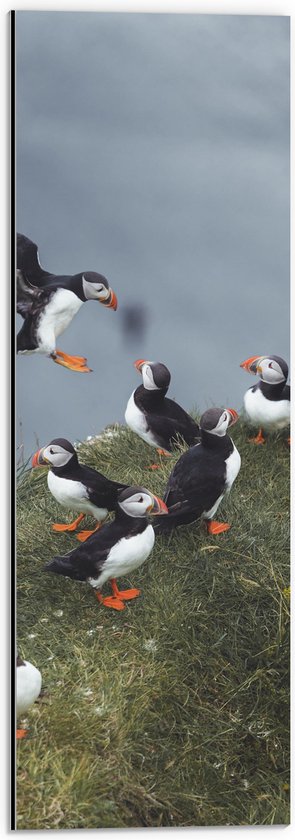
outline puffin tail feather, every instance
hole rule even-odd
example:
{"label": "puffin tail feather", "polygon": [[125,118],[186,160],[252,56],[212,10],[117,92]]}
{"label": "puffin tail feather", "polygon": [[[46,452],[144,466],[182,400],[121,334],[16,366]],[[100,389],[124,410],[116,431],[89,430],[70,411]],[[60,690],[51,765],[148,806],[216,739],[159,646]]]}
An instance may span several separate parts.
{"label": "puffin tail feather", "polygon": [[67,557],[57,556],[52,559],[53,560],[45,564],[44,571],[48,572],[52,572],[56,574],[69,575],[72,567],[71,561]]}

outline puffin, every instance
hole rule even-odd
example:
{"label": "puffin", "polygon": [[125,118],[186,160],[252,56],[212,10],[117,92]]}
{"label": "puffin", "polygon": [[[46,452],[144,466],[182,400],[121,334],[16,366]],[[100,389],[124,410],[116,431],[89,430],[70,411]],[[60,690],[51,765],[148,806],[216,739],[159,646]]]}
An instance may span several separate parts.
{"label": "puffin", "polygon": [[[185,442],[190,447],[200,440],[200,433],[199,426],[187,412],[174,401],[166,397],[170,382],[171,375],[167,367],[162,363],[139,359],[133,364],[142,377],[142,383],[132,394],[128,402],[125,414],[125,420],[128,426],[147,443],[151,446],[156,448],[159,455],[169,456],[181,437]],[[155,469],[159,465],[153,464],[150,468]]]}
{"label": "puffin", "polygon": [[111,480],[93,468],[80,464],[74,447],[68,440],[61,438],[55,438],[47,445],[38,450],[32,457],[32,468],[49,466],[47,481],[49,490],[58,503],[67,508],[80,512],[78,518],[68,524],[53,523],[52,527],[54,531],[63,532],[74,532],[87,514],[91,514],[97,521],[96,529],[80,531],[76,538],[80,541],[84,541],[93,534],[95,530],[99,529],[108,512],[116,509],[118,492],[128,487],[128,485]]}
{"label": "puffin", "polygon": [[288,366],[284,359],[275,355],[268,356],[252,356],[241,363],[240,367],[255,375],[259,375],[259,380],[256,385],[246,391],[243,402],[246,417],[251,425],[260,427],[257,435],[249,440],[256,445],[264,444],[266,440],[264,432],[278,431],[290,425],[290,386],[286,384],[288,377]]}
{"label": "puffin", "polygon": [[[18,718],[24,714],[37,699],[41,691],[42,679],[40,671],[32,664],[28,661],[22,660],[20,656],[17,653],[16,664],[16,717]],[[16,729],[16,738],[19,739],[26,737],[28,729]]]}
{"label": "puffin", "polygon": [[57,364],[74,371],[83,372],[90,372],[86,357],[68,355],[56,348],[56,339],[68,326],[84,302],[88,300],[97,300],[106,307],[117,310],[117,298],[104,276],[91,270],[73,275],[55,275],[42,269],[39,259],[37,245],[24,235],[17,233],[17,312],[23,317],[24,322],[17,336],[17,353],[21,354],[42,353],[47,354]]}
{"label": "puffin", "polygon": [[[98,602],[106,607],[122,611],[125,607],[125,601],[136,598],[140,594],[140,590],[134,588],[120,591],[117,585],[117,577],[128,575],[143,564],[150,555],[154,545],[155,537],[154,529],[148,519],[149,514],[159,515],[168,513],[165,503],[147,489],[141,486],[133,485],[122,491],[118,496],[115,518],[110,524],[103,525],[101,529],[80,546],[64,556],[57,556],[44,566],[45,571],[66,576],[78,581],[86,581],[93,587]],[[101,591],[102,587],[109,579],[112,591],[112,596],[102,596]]]}
{"label": "puffin", "polygon": [[230,524],[216,521],[214,517],[225,494],[229,492],[240,470],[241,460],[239,452],[227,432],[228,428],[234,424],[238,418],[237,412],[231,408],[224,409],[212,407],[203,413],[200,420],[201,441],[183,453],[175,465],[170,475],[163,497],[168,509],[169,515],[155,526],[156,534],[168,532],[180,525],[189,524],[199,519],[205,520],[208,534],[216,535],[229,530]]}

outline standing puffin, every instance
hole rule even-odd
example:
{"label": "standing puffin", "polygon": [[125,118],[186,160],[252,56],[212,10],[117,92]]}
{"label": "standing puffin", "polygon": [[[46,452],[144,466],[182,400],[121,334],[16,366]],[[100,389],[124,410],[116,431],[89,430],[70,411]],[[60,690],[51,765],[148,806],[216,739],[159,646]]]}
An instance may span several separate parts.
{"label": "standing puffin", "polygon": [[[124,601],[135,598],[140,594],[140,590],[134,589],[119,591],[117,585],[116,578],[129,574],[144,563],[153,549],[155,537],[154,530],[147,518],[148,514],[168,514],[167,508],[163,501],[154,495],[147,489],[139,486],[131,486],[119,493],[115,519],[109,524],[104,525],[101,530],[89,538],[86,543],[64,556],[58,556],[44,566],[45,571],[63,575],[79,581],[87,581],[94,589],[98,601],[108,607],[118,610],[124,609]],[[113,596],[103,597],[100,591],[104,583],[110,579]]]}
{"label": "standing puffin", "polygon": [[[32,461],[32,468],[47,466],[51,468],[48,473],[47,480],[49,489],[57,502],[67,508],[81,512],[78,518],[69,524],[53,524],[52,528],[56,531],[74,531],[86,514],[90,514],[97,520],[98,524],[94,530],[98,529],[101,523],[106,517],[108,512],[116,509],[118,492],[126,488],[126,484],[113,481],[94,469],[80,464],[75,449],[67,439],[57,438],[34,454]],[[76,536],[81,542],[86,539],[95,531],[82,531]]]}
{"label": "standing puffin", "polygon": [[190,448],[179,458],[170,475],[164,495],[164,500],[168,508],[169,516],[155,526],[156,533],[168,532],[179,525],[191,523],[200,518],[205,520],[209,534],[218,534],[228,530],[231,525],[217,522],[213,518],[224,496],[230,489],[240,470],[241,458],[232,440],[227,434],[227,429],[237,421],[238,415],[236,411],[232,409],[209,408],[202,416],[200,420],[201,442]]}
{"label": "standing puffin", "polygon": [[[16,664],[17,668],[16,679],[16,717],[18,718],[25,713],[30,706],[36,701],[40,693],[42,682],[41,672],[33,665],[30,662],[22,660],[20,656],[17,654]],[[16,738],[20,739],[25,737],[27,733],[27,729],[16,729]]]}
{"label": "standing puffin", "polygon": [[112,309],[117,309],[117,299],[104,276],[90,271],[73,275],[66,275],[58,276],[45,271],[41,266],[39,262],[37,245],[22,234],[17,234],[17,311],[24,319],[24,323],[17,336],[17,352],[22,354],[39,353],[47,354],[58,364],[75,371],[86,372],[90,371],[86,364],[87,360],[83,357],[69,355],[56,349],[56,339],[67,327],[84,302],[88,300],[95,300]]}
{"label": "standing puffin", "polygon": [[259,383],[247,390],[244,396],[244,407],[246,416],[252,425],[259,425],[260,429],[256,437],[249,439],[256,445],[265,443],[264,431],[277,431],[290,425],[290,387],[286,384],[288,377],[288,365],[280,356],[272,355],[270,356],[253,356],[244,361],[240,366],[254,375],[259,374]]}
{"label": "standing puffin", "polygon": [[[142,376],[142,384],[132,394],[128,402],[125,414],[125,419],[128,426],[146,442],[151,446],[157,448],[158,455],[170,455],[179,436],[190,446],[194,445],[200,438],[200,433],[198,425],[186,411],[174,401],[166,397],[171,377],[169,370],[164,364],[147,361],[139,359],[133,364]],[[158,465],[152,465],[153,469]]]}

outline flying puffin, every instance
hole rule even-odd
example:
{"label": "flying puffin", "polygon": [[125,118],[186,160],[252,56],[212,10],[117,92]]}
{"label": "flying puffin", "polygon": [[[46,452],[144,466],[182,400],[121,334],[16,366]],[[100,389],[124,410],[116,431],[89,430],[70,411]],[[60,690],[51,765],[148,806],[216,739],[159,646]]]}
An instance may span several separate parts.
{"label": "flying puffin", "polygon": [[[50,467],[47,478],[48,488],[58,503],[67,508],[80,512],[79,517],[69,524],[53,524],[52,528],[56,531],[75,531],[86,514],[90,514],[99,522],[94,530],[99,529],[102,521],[106,518],[108,512],[116,509],[118,492],[128,487],[128,485],[111,480],[93,468],[80,464],[74,447],[67,439],[57,438],[36,452],[32,459],[32,468],[46,466]],[[80,531],[77,537],[81,542],[88,538],[95,531]]]}
{"label": "flying puffin", "polygon": [[[16,679],[16,714],[17,718],[23,715],[27,710],[36,700],[40,693],[42,682],[41,672],[33,665],[29,662],[21,659],[21,657],[17,654],[16,664],[17,668]],[[28,730],[24,729],[16,729],[16,738],[20,739],[25,737]]]}
{"label": "flying puffin", "polygon": [[[151,446],[156,448],[159,455],[169,456],[175,445],[179,436],[190,446],[194,445],[200,438],[200,433],[198,425],[186,411],[174,401],[166,397],[171,377],[169,370],[164,364],[139,359],[134,364],[135,368],[142,374],[142,384],[132,394],[128,402],[125,414],[125,419],[128,426],[146,442]],[[158,466],[153,464],[151,468],[155,468]]]}
{"label": "flying puffin", "polygon": [[234,409],[209,408],[202,416],[200,422],[201,442],[190,448],[179,458],[170,475],[164,495],[164,500],[168,508],[169,516],[155,526],[156,533],[168,532],[179,525],[191,523],[200,518],[206,521],[208,534],[217,534],[227,531],[231,526],[227,523],[219,523],[213,519],[224,495],[230,491],[232,485],[240,470],[241,458],[232,440],[227,433],[227,429],[237,421],[238,415]]}
{"label": "flying puffin", "polygon": [[239,365],[252,374],[259,375],[259,383],[247,390],[244,396],[244,407],[246,416],[252,425],[259,425],[260,429],[256,437],[249,439],[256,444],[261,444],[265,443],[264,431],[277,431],[290,425],[290,387],[286,384],[288,377],[288,365],[280,356],[273,355],[269,356],[252,356]]}
{"label": "flying puffin", "polygon": [[67,327],[84,302],[88,300],[95,300],[112,309],[117,309],[117,299],[104,275],[89,271],[73,275],[57,276],[44,270],[39,262],[37,245],[22,234],[17,234],[17,312],[25,319],[17,337],[17,352],[22,354],[39,353],[47,354],[58,364],[75,371],[86,372],[91,370],[87,366],[85,357],[72,356],[56,349],[56,339]]}
{"label": "flying puffin", "polygon": [[[63,575],[79,581],[87,581],[94,589],[98,601],[108,607],[118,610],[124,609],[124,601],[135,598],[140,594],[140,590],[134,589],[119,591],[115,578],[130,574],[135,569],[141,566],[149,556],[154,546],[155,535],[154,530],[147,517],[150,514],[168,514],[167,508],[163,501],[154,495],[144,487],[136,486],[131,486],[119,493],[115,518],[110,524],[106,524],[83,544],[76,549],[64,556],[58,556],[44,566],[45,571]],[[112,596],[103,597],[100,590],[107,580],[111,580]]]}

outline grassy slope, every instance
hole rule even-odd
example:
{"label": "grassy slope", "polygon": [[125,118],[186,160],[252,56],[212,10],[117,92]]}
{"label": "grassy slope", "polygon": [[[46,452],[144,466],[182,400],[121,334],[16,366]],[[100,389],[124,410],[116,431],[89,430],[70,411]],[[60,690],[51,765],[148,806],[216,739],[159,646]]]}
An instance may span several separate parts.
{"label": "grassy slope", "polygon": [[[41,668],[46,696],[28,712],[30,735],[18,744],[18,829],[217,825],[288,823],[288,764],[289,680],[288,630],[289,610],[289,452],[284,439],[275,437],[265,447],[249,446],[246,431],[240,423],[232,432],[242,457],[242,469],[230,496],[219,511],[219,518],[232,522],[232,530],[218,537],[208,537],[200,524],[177,530],[171,538],[158,537],[152,557],[130,580],[122,579],[122,586],[141,586],[142,596],[119,613],[99,606],[89,586],[42,573],[44,563],[57,553],[65,553],[78,545],[74,535],[53,534],[49,523],[72,518],[56,504],[47,489],[45,472],[28,473],[20,485],[18,521],[18,646],[21,654]],[[119,436],[80,446],[80,460],[124,482],[144,484],[161,495],[174,458],[163,462],[163,469],[149,473],[143,466],[151,462],[152,450],[125,428]]]}

